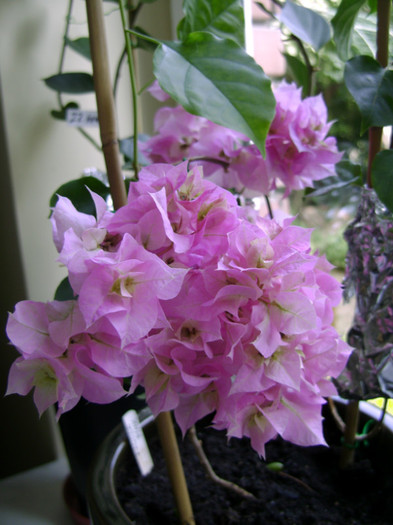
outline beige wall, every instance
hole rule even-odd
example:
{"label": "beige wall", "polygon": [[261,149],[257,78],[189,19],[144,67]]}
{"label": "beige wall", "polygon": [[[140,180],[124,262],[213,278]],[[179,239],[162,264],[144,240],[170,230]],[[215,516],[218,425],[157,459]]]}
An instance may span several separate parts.
{"label": "beige wall", "polygon": [[[68,2],[47,0],[5,0],[0,3],[0,66],[11,169],[16,199],[17,220],[19,228],[28,295],[32,300],[46,300],[51,298],[63,272],[55,262],[56,253],[51,242],[51,231],[48,219],[48,198],[60,184],[78,176],[84,168],[95,166],[104,169],[102,156],[73,129],[53,119],[48,112],[56,106],[56,94],[45,86],[42,79],[57,72],[62,35]],[[154,4],[147,4],[139,24],[146,26],[146,21],[151,27],[150,32],[164,38],[170,37],[169,0],[160,0]],[[129,100],[127,71],[124,67],[118,103],[120,137],[131,134],[131,107]],[[118,12],[113,12],[106,17],[112,70],[114,70],[123,41]],[[87,35],[85,5],[82,0],[75,0],[70,36],[74,38]],[[89,71],[90,63],[70,50],[66,55],[65,70]],[[84,109],[95,109],[94,96],[84,95],[77,97]],[[138,65],[144,70],[149,68],[151,56],[144,52]],[[116,6],[110,2],[104,2],[105,13],[113,11]],[[145,73],[142,78],[151,76]]]}
{"label": "beige wall", "polygon": [[[1,279],[0,284],[1,311],[0,322],[0,397],[1,449],[7,451],[7,461],[3,460],[0,477],[49,460],[62,451],[58,444],[58,431],[53,425],[53,413],[40,420],[30,398],[15,396],[3,398],[9,366],[17,354],[7,344],[4,329],[8,310],[13,310],[15,302],[26,298],[43,301],[50,300],[64,272],[55,261],[57,256],[51,240],[48,200],[58,186],[80,175],[83,169],[93,166],[104,169],[103,157],[77,131],[50,117],[50,110],[56,108],[56,94],[45,86],[42,79],[57,72],[62,37],[68,0],[0,0],[0,111],[0,147],[0,183],[1,231],[4,253],[0,260]],[[138,24],[160,38],[171,38],[170,0],[159,0],[153,4],[147,4]],[[110,61],[113,72],[123,43],[119,16],[114,3],[105,1],[106,24],[110,49]],[[117,106],[119,118],[119,137],[129,136],[132,132],[130,96],[126,67],[124,68]],[[70,34],[71,38],[87,35],[85,4],[84,0],[75,0]],[[70,50],[66,55],[65,71],[89,71],[90,63]],[[143,81],[151,78],[151,56],[143,52],[138,58],[138,67]],[[147,129],[156,107],[151,97],[144,96],[143,120]],[[94,95],[77,97],[83,109],[95,109]]]}

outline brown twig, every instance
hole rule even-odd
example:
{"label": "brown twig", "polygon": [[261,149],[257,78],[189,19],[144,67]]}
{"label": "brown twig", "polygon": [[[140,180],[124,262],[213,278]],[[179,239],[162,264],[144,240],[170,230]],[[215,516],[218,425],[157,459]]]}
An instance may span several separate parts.
{"label": "brown twig", "polygon": [[302,481],[302,480],[288,473],[281,471],[277,473],[283,477],[285,477],[299,484],[309,491],[315,493],[315,490],[306,483]]}
{"label": "brown twig", "polygon": [[189,436],[192,443],[197,453],[198,457],[208,476],[212,481],[237,494],[247,499],[256,500],[257,498],[252,494],[236,484],[220,477],[215,473],[204,451],[202,446],[202,442],[198,439],[195,427],[192,427],[189,431]]}
{"label": "brown twig", "polygon": [[338,412],[336,405],[333,400],[332,398],[328,398],[328,403],[330,411],[337,426],[342,433],[344,433],[345,429],[345,423]]}

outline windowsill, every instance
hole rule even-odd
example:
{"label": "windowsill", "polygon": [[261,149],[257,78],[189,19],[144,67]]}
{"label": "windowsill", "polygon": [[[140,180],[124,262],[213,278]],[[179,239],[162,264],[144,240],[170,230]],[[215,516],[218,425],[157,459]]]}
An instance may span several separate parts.
{"label": "windowsill", "polygon": [[63,457],[54,461],[16,475],[0,480],[0,524],[5,525],[73,525],[73,521],[64,501],[62,492],[64,482],[69,472],[69,466],[66,458]]}

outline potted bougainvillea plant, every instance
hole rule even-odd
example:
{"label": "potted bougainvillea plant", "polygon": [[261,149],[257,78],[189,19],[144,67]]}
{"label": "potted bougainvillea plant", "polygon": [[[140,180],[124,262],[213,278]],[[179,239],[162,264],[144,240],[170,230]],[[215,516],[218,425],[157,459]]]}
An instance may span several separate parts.
{"label": "potted bougainvillea plant", "polygon": [[[382,127],[393,124],[393,107],[389,92],[393,78],[387,67],[390,2],[327,2],[322,13],[295,2],[255,4],[280,24],[290,46],[286,57],[293,77],[274,84],[244,49],[244,14],[241,0],[185,0],[176,41],[159,41],[135,25],[138,13],[152,1],[118,2],[125,38],[125,52],[131,79],[134,120],[134,137],[117,141],[101,1],[86,0],[93,75],[61,73],[45,80],[50,88],[67,94],[67,82],[85,82],[95,91],[108,184],[84,176],[76,184],[89,187],[90,214],[68,197],[69,183],[60,188],[52,202],[53,239],[68,276],[53,302],[21,301],[10,315],[7,326],[8,338],[21,354],[10,369],[8,393],[27,394],[32,388],[39,413],[55,404],[58,416],[73,410],[82,397],[93,404],[109,404],[141,388],[157,424],[177,507],[177,517],[164,518],[154,506],[137,523],[252,523],[304,523],[310,506],[298,505],[296,492],[283,488],[290,512],[300,511],[291,518],[253,487],[263,467],[283,482],[290,478],[311,499],[318,490],[281,468],[285,452],[266,468],[266,449],[273,440],[308,448],[325,444],[322,407],[339,392],[350,398],[351,423],[342,421],[334,405],[332,411],[344,431],[344,464],[357,443],[358,401],[372,396],[390,397],[392,390],[392,196],[389,169],[391,150],[380,151]],[[355,219],[346,232],[350,247],[347,281],[354,283],[358,304],[348,343],[342,340],[333,324],[335,310],[342,298],[342,285],[331,275],[332,263],[310,247],[311,230],[295,224],[295,218],[271,208],[269,194],[279,191],[283,202],[294,192],[311,193],[311,198],[351,188],[361,202]],[[317,67],[330,57],[326,49],[342,62],[347,87],[360,108],[362,132],[370,129],[367,183],[363,190],[360,171],[329,134],[331,123],[322,93],[315,94]],[[171,412],[179,428],[181,444],[189,433],[199,457],[223,491],[233,491],[240,504],[212,516],[199,500],[194,506],[187,492]],[[164,104],[154,118],[155,133],[150,137],[138,135],[136,110],[138,89],[133,62],[134,49],[141,46],[152,48],[155,80],[148,89]],[[239,464],[241,474],[231,481],[216,476],[193,428],[201,420],[226,443],[226,463]],[[353,54],[357,44],[351,40],[358,20],[366,11],[378,40],[377,56]],[[336,501],[316,523],[385,523],[378,513],[351,521]],[[115,517],[111,505],[105,518],[100,502],[89,500],[93,523],[132,523],[121,508]],[[246,443],[258,468],[250,483],[245,480],[249,468],[232,442]],[[111,438],[117,448],[124,435],[118,428]],[[124,177],[119,154],[123,153],[130,177]],[[202,491],[202,497],[213,509],[212,497]],[[76,103],[60,106],[60,117]],[[254,507],[246,522],[246,503]],[[365,430],[360,440],[372,439]]]}

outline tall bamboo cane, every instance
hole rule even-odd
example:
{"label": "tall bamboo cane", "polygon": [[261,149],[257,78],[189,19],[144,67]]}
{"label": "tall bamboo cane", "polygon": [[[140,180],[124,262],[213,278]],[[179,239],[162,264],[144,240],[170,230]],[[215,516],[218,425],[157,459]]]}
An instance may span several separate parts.
{"label": "tall bamboo cane", "polygon": [[[117,129],[107,49],[102,0],[86,0],[90,44],[93,68],[93,74],[102,147],[105,160],[110,189],[115,209],[125,205],[127,201],[124,181],[122,176],[117,135]],[[159,415],[156,420],[175,499],[182,525],[191,525],[195,524],[189,495],[177,442],[170,413],[166,412]]]}
{"label": "tall bamboo cane", "polygon": [[126,191],[121,169],[117,131],[114,102],[113,98],[108,56],[102,4],[102,0],[87,0],[86,4],[91,52],[93,68],[93,74],[101,141],[112,198],[115,209],[125,205],[127,201]]}

